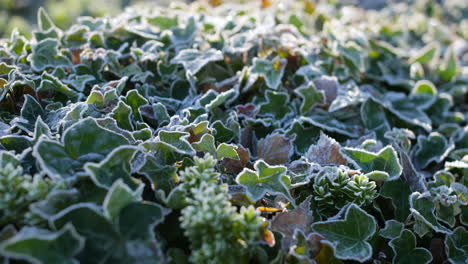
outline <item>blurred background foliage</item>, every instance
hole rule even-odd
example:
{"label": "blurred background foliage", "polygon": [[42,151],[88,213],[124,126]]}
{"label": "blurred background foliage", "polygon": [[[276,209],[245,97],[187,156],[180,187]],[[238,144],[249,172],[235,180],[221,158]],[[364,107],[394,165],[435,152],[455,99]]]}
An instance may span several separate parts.
{"label": "blurred background foliage", "polygon": [[[91,16],[95,17],[108,15],[112,16],[118,13],[128,6],[137,4],[142,5],[168,5],[175,0],[68,0],[0,0],[0,38],[8,37],[13,29],[16,28],[26,36],[30,36],[33,29],[35,28],[37,20],[37,11],[41,6],[45,8],[55,23],[59,28],[66,29],[75,22],[77,17],[82,16]],[[205,1],[214,6],[230,2],[241,2],[251,4],[255,2],[263,6],[267,6],[273,4],[283,1],[303,1],[313,4],[318,1],[326,1],[331,2],[337,5],[356,5],[368,9],[379,9],[389,4],[402,1],[407,2],[417,2],[416,7],[423,10],[426,13],[431,16],[453,21],[464,21],[468,16],[468,0],[176,0],[184,2]],[[444,6],[451,7],[444,10],[449,12],[443,12],[442,9],[433,9],[436,3],[440,6]],[[468,32],[462,35],[468,35]]]}
{"label": "blurred background foliage", "polygon": [[96,16],[113,15],[119,12],[127,6],[140,3],[151,4],[167,4],[171,0],[154,0],[152,1],[144,0],[58,0],[0,0],[0,37],[7,37],[15,27],[22,33],[29,36],[31,31],[35,27],[37,18],[37,11],[41,6],[45,8],[57,26],[63,29],[66,28],[75,22],[77,17],[82,16]]}

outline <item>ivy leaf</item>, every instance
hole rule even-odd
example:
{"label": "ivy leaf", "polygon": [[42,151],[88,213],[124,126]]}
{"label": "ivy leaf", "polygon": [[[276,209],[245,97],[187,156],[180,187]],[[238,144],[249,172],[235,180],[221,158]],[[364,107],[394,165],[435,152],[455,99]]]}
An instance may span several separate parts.
{"label": "ivy leaf", "polygon": [[216,150],[216,158],[219,160],[223,160],[221,159],[227,158],[236,160],[240,160],[240,158],[236,150],[237,148],[236,146],[231,144],[222,143],[220,144],[219,144]]}
{"label": "ivy leaf", "polygon": [[34,125],[36,121],[39,117],[44,120],[46,117],[46,112],[36,99],[27,93],[25,96],[25,100],[20,112],[20,117],[13,120],[12,123],[27,132],[32,132],[34,129]]}
{"label": "ivy leaf", "polygon": [[276,57],[270,61],[266,59],[256,58],[253,59],[253,65],[249,72],[260,75],[264,78],[267,86],[272,89],[277,89],[281,82],[287,62],[287,60]]}
{"label": "ivy leaf", "polygon": [[409,198],[412,192],[410,188],[406,182],[401,178],[393,181],[388,181],[384,182],[383,186],[380,193],[381,196],[391,199],[395,212],[395,219],[399,221],[405,221],[410,213]]}
{"label": "ivy leaf", "polygon": [[195,150],[193,148],[187,140],[187,138],[191,135],[185,132],[171,131],[167,131],[161,130],[158,135],[158,137],[160,141],[168,144],[176,149],[179,153],[189,155],[193,155],[195,154]]}
{"label": "ivy leaf", "polygon": [[463,226],[459,226],[454,230],[452,234],[447,235],[445,239],[446,250],[449,262],[453,264],[462,264],[467,263],[468,259],[468,244],[465,242],[468,241],[468,233]]}
{"label": "ivy leaf", "polygon": [[46,38],[31,46],[33,52],[28,56],[28,60],[31,64],[32,70],[39,72],[44,70],[48,68],[67,67],[71,67],[71,61],[65,56],[60,53],[58,49],[58,40],[50,38]]}
{"label": "ivy leaf", "polygon": [[47,13],[44,8],[40,7],[38,11],[37,17],[38,19],[38,28],[42,31],[47,31],[51,29],[56,27],[55,25],[48,14]]}
{"label": "ivy leaf", "polygon": [[301,119],[294,120],[290,128],[286,133],[286,136],[290,136],[294,135],[295,137],[294,143],[296,152],[300,154],[306,153],[310,145],[316,141],[319,137],[321,130],[317,127],[309,124],[305,121]]}
{"label": "ivy leaf", "polygon": [[138,170],[138,172],[144,175],[151,182],[151,186],[155,189],[163,190],[166,194],[170,192],[171,189],[175,187],[177,176],[176,172],[177,170],[174,166],[170,165],[163,164],[156,159],[153,155],[149,154],[144,156],[145,161],[142,166]]}
{"label": "ivy leaf", "polygon": [[83,248],[85,243],[84,238],[79,235],[71,224],[66,224],[63,228],[56,232],[52,232],[32,227],[28,227],[24,228],[12,238],[4,242],[0,246],[0,252],[5,255],[12,258],[25,260],[32,263],[49,264],[75,264],[80,263],[74,258]]}
{"label": "ivy leaf", "polygon": [[289,163],[290,159],[294,151],[293,144],[294,137],[286,137],[282,135],[275,133],[276,134],[271,134],[264,138],[258,141],[257,148],[257,158],[262,159],[269,164],[276,165]]}
{"label": "ivy leaf", "polygon": [[193,148],[198,151],[209,153],[213,155],[213,157],[216,153],[215,140],[213,136],[209,134],[204,134],[200,140],[200,141],[192,143]]}
{"label": "ivy leaf", "polygon": [[121,146],[113,150],[105,159],[98,163],[87,163],[84,168],[90,175],[96,185],[107,189],[111,187],[116,181],[120,179],[128,185],[134,188],[137,186],[136,180],[130,177],[131,175],[131,162],[135,154],[139,150],[137,147],[129,146]]}
{"label": "ivy leaf", "polygon": [[345,120],[341,120],[336,117],[333,113],[319,109],[315,109],[312,114],[308,117],[303,117],[304,122],[309,123],[326,131],[338,133],[346,136],[352,138],[359,138],[359,136],[363,134],[364,131],[361,125],[355,124],[353,120],[349,118]]}
{"label": "ivy leaf", "polygon": [[327,105],[331,105],[333,101],[337,98],[338,95],[339,83],[336,77],[332,76],[328,76],[320,74],[319,77],[313,79],[313,82],[318,91],[323,91],[323,92],[325,96],[325,104]]}
{"label": "ivy leaf", "polygon": [[115,259],[120,259],[125,261],[125,263],[142,263],[143,259],[151,258],[157,261],[163,257],[157,254],[158,249],[154,247],[156,243],[151,240],[152,234],[152,229],[164,219],[166,212],[163,208],[156,204],[145,202],[133,202],[121,208],[120,213],[115,224],[113,223],[101,213],[100,207],[90,203],[80,203],[69,207],[50,219],[51,225],[55,228],[59,228],[68,223],[73,224],[79,234],[87,239],[82,253],[78,257],[81,263],[106,263],[110,260]]}
{"label": "ivy leaf", "polygon": [[393,220],[387,220],[385,223],[385,228],[379,231],[379,235],[384,238],[390,239],[394,239],[400,236],[401,233],[404,228],[404,224],[395,220],[391,219]]}
{"label": "ivy leaf", "polygon": [[115,148],[121,145],[126,145],[130,142],[123,136],[110,131],[99,126],[95,120],[91,118],[86,118],[69,127],[64,133],[63,139],[61,143],[51,140],[41,138],[34,148],[33,154],[37,159],[42,168],[47,170],[49,175],[60,178],[64,178],[71,177],[76,169],[81,168],[84,163],[88,161],[98,161],[102,159]]}
{"label": "ivy leaf", "polygon": [[236,178],[236,182],[246,187],[247,194],[251,197],[252,200],[256,201],[262,198],[267,193],[274,195],[279,194],[283,195],[292,202],[294,201],[289,192],[290,180],[286,174],[287,168],[283,166],[271,166],[262,160],[257,160],[254,165],[255,171],[245,168]]}
{"label": "ivy leaf", "polygon": [[370,130],[375,131],[377,138],[382,140],[386,132],[390,130],[391,126],[386,116],[384,108],[379,104],[375,102],[372,98],[368,98],[362,105],[360,110],[361,118],[365,127]]}
{"label": "ivy leaf", "polygon": [[426,248],[416,247],[416,237],[410,230],[404,229],[399,236],[391,240],[389,244],[395,254],[393,258],[393,263],[404,264],[408,264],[417,263],[426,264],[431,263],[432,259],[433,259],[431,253]]}
{"label": "ivy leaf", "polygon": [[293,245],[294,239],[294,235],[297,230],[301,231],[303,234],[307,235],[312,232],[311,225],[313,221],[313,217],[310,208],[310,204],[312,196],[310,196],[297,207],[293,210],[279,213],[271,220],[271,230],[279,232],[284,236],[281,241],[283,250],[288,250]]}
{"label": "ivy leaf", "polygon": [[427,195],[416,192],[411,194],[409,199],[410,205],[410,211],[415,220],[420,222],[426,225],[432,229],[436,232],[447,234],[453,233],[452,231],[438,222],[436,217],[434,213],[435,209],[435,205],[431,199]]}
{"label": "ivy leaf", "polygon": [[[376,153],[372,153],[362,149],[348,148],[343,148],[342,151],[357,167],[362,169],[366,173],[372,173],[373,179],[376,180],[394,180],[400,177],[402,171],[402,167],[399,162],[398,157],[396,152],[392,146],[387,146]],[[377,176],[375,173],[377,170],[379,173]],[[379,176],[376,178],[374,177]]]}
{"label": "ivy leaf", "polygon": [[322,91],[317,90],[313,82],[310,82],[297,88],[294,91],[302,100],[300,111],[303,115],[304,114],[310,111],[315,105],[323,103],[325,98],[325,93]]}
{"label": "ivy leaf", "polygon": [[119,101],[118,105],[114,108],[110,116],[116,120],[119,127],[120,127],[129,131],[133,131],[134,128],[132,122],[132,109],[127,104],[122,101]]}
{"label": "ivy leaf", "polygon": [[185,49],[178,53],[176,57],[171,60],[171,64],[182,64],[188,74],[194,75],[204,67],[207,63],[214,61],[219,61],[224,59],[222,52],[218,50],[214,49],[210,49],[206,51],[202,52],[198,50],[194,49]]}
{"label": "ivy leaf", "polygon": [[376,230],[376,221],[373,216],[368,214],[356,205],[352,203],[341,211],[338,215],[344,214],[344,219],[337,220],[333,219],[326,221],[317,222],[312,225],[312,229],[324,237],[328,241],[322,241],[323,243],[327,243],[335,249],[335,256],[340,259],[347,260],[355,260],[361,262],[363,262],[371,258],[372,254],[372,248],[368,241],[372,237]]}
{"label": "ivy leaf", "polygon": [[266,116],[272,116],[276,119],[281,119],[291,113],[291,109],[288,104],[289,98],[288,94],[281,92],[267,90],[265,94],[266,102],[261,104],[259,108],[259,113]]}
{"label": "ivy leaf", "polygon": [[[143,191],[143,188],[139,188],[134,191],[120,179],[117,179],[114,183],[110,188],[103,203],[104,213],[106,217],[115,223],[122,209],[131,203],[139,201]],[[143,185],[140,186],[143,187]]]}
{"label": "ivy leaf", "polygon": [[426,136],[418,136],[417,145],[415,149],[415,159],[416,163],[419,167],[424,168],[428,166],[432,162],[439,163],[443,161],[454,147],[453,143],[449,143],[444,136],[437,132],[433,132]]}
{"label": "ivy leaf", "polygon": [[305,156],[309,161],[317,163],[323,166],[330,165],[345,165],[347,162],[343,156],[340,151],[341,147],[339,143],[332,138],[327,136],[326,134],[321,131],[320,136],[316,144],[310,146]]}

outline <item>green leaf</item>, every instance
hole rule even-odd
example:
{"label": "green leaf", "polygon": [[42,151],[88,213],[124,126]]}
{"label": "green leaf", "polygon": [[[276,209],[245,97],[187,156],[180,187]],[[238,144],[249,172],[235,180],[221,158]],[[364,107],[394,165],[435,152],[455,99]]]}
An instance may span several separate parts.
{"label": "green leaf", "polygon": [[401,233],[404,228],[404,224],[395,220],[391,219],[393,220],[387,220],[385,223],[385,228],[380,230],[379,233],[380,236],[387,239],[393,239],[399,237]]}
{"label": "green leaf", "polygon": [[318,91],[313,82],[310,82],[297,88],[294,91],[302,100],[300,111],[303,115],[309,112],[315,105],[324,103],[325,98],[325,94],[324,91]]}
{"label": "green leaf", "polygon": [[200,141],[192,143],[192,146],[195,150],[212,154],[214,157],[216,153],[215,140],[213,136],[209,134],[204,134],[200,140]]}
{"label": "green leaf", "polygon": [[416,83],[411,93],[414,95],[423,95],[436,96],[437,94],[437,90],[433,83],[429,81],[425,80],[421,80]]}
{"label": "green leaf", "polygon": [[135,154],[139,150],[137,147],[129,146],[122,146],[115,149],[103,160],[99,163],[87,163],[84,167],[87,172],[91,175],[91,177],[96,185],[105,188],[110,188],[116,181],[121,179],[126,184],[134,188],[137,186],[136,179],[131,178],[131,162]]}
{"label": "green leaf", "polygon": [[328,241],[324,242],[331,245],[335,250],[335,256],[340,259],[347,260],[355,260],[361,262],[363,262],[371,258],[372,254],[372,248],[368,241],[372,237],[376,230],[376,221],[373,216],[368,214],[356,205],[352,203],[337,215],[344,215],[344,219],[323,221],[312,224],[312,229],[321,235]]}
{"label": "green leaf", "polygon": [[38,117],[40,117],[44,120],[46,116],[46,112],[36,99],[28,94],[25,95],[25,100],[20,112],[20,116],[21,118],[14,121],[15,125],[19,126],[20,128],[24,129],[29,132],[32,132],[34,129],[34,125]]}
{"label": "green leaf", "polygon": [[185,132],[171,131],[167,131],[161,130],[158,135],[159,140],[162,142],[169,144],[169,145],[174,147],[179,153],[189,155],[194,155],[195,151],[186,138],[187,138],[191,135],[190,134]]}
{"label": "green leaf", "polygon": [[415,159],[416,163],[419,167],[424,168],[428,166],[432,162],[440,163],[446,158],[449,153],[454,147],[453,143],[449,143],[444,136],[437,132],[433,132],[426,136],[422,135],[418,136],[417,144],[415,150]]}
{"label": "green leaf", "polygon": [[382,177],[374,180],[394,180],[399,178],[402,172],[402,167],[399,162],[398,157],[396,152],[392,146],[388,146],[375,153],[369,152],[365,150],[361,149],[349,148],[343,148],[342,151],[346,156],[350,158],[355,165],[366,173],[370,173],[378,171]]}
{"label": "green leaf", "polygon": [[453,264],[462,264],[467,263],[468,259],[468,244],[466,243],[468,240],[468,233],[463,226],[459,226],[454,230],[452,234],[447,235],[445,239],[446,250],[449,262]]}
{"label": "green leaf", "polygon": [[271,60],[256,58],[253,59],[253,65],[250,69],[250,73],[255,74],[262,76],[265,80],[267,86],[272,89],[277,89],[281,83],[281,79],[282,79],[287,62],[288,61],[277,57]]}
{"label": "green leaf", "polygon": [[365,127],[370,130],[375,131],[377,138],[381,140],[384,139],[385,132],[389,131],[392,128],[387,118],[385,113],[385,109],[379,104],[375,102],[372,98],[368,98],[362,105],[360,110],[361,118]]}
{"label": "green leaf", "polygon": [[285,166],[271,166],[262,160],[257,160],[254,165],[255,171],[246,168],[241,172],[240,172],[236,178],[236,182],[246,187],[247,194],[249,195],[252,200],[256,201],[262,198],[267,193],[274,195],[280,194],[286,197],[292,202],[294,201],[289,192],[290,180],[286,174],[287,170]]}
{"label": "green leaf", "polygon": [[417,263],[426,264],[431,263],[432,259],[433,259],[431,253],[427,249],[420,247],[416,247],[416,237],[410,230],[404,229],[399,236],[391,240],[389,244],[393,251],[394,252],[393,263],[402,264],[408,264]]}
{"label": "green leaf", "polygon": [[411,57],[410,61],[411,63],[418,62],[422,64],[427,64],[431,63],[434,59],[434,58],[438,57],[439,49],[439,47],[436,42],[432,42],[427,45],[423,48],[418,51],[415,55]]}
{"label": "green leaf", "polygon": [[145,155],[145,160],[143,166],[137,172],[142,174],[151,182],[151,186],[155,189],[162,190],[167,194],[171,191],[171,189],[175,187],[177,176],[176,172],[177,170],[174,166],[165,164],[158,161],[154,156],[150,155]]}
{"label": "green leaf", "polygon": [[64,133],[62,143],[42,138],[35,146],[33,154],[37,159],[42,168],[47,170],[50,176],[67,178],[73,176],[73,171],[81,167],[88,161],[100,161],[109,153],[119,146],[129,144],[128,140],[124,137],[109,130],[100,127],[94,119],[90,118],[86,118],[69,127]]}
{"label": "green leaf", "polygon": [[271,116],[277,119],[281,119],[283,118],[292,112],[288,104],[289,98],[288,94],[280,92],[273,91],[267,90],[265,93],[266,102],[261,104],[259,108],[259,113],[266,116]]}
{"label": "green leaf", "polygon": [[0,246],[0,251],[7,256],[16,259],[21,259],[32,263],[49,264],[75,264],[80,263],[74,258],[83,248],[85,243],[84,238],[77,234],[76,230],[71,224],[67,224],[57,232],[51,232],[47,230],[43,230],[33,227],[28,227],[24,228],[12,238],[4,242]]}
{"label": "green leaf", "polygon": [[178,19],[177,17],[157,16],[154,16],[146,18],[146,21],[151,24],[156,26],[159,27],[160,30],[164,30],[169,29],[178,25]]}
{"label": "green leaf", "polygon": [[[401,178],[393,181],[388,181],[384,182],[383,186],[380,193],[381,196],[391,199],[395,212],[395,219],[402,222],[405,221],[410,213],[409,198],[412,192],[408,184],[404,181],[405,180]],[[389,208],[384,208],[387,210]]]}
{"label": "green leaf", "polygon": [[452,80],[457,74],[458,68],[458,63],[457,56],[452,48],[449,48],[445,53],[444,59],[442,64],[438,69],[439,76],[440,76],[442,80],[447,81],[447,82]]}
{"label": "green leaf", "polygon": [[236,150],[237,147],[236,146],[231,144],[222,143],[220,144],[219,144],[216,150],[216,156],[218,160],[221,160],[225,158],[228,158],[236,160],[240,160],[239,156]]}
{"label": "green leaf", "polygon": [[38,11],[37,18],[38,22],[38,26],[41,31],[47,31],[53,28],[55,28],[55,24],[52,21],[50,17],[47,13],[44,8],[40,7]]}
{"label": "green leaf", "polygon": [[218,50],[214,49],[210,49],[202,52],[198,50],[194,49],[185,49],[178,53],[176,57],[171,60],[171,64],[182,64],[187,72],[194,75],[200,71],[204,66],[210,62],[223,60],[224,58],[222,52]]}
{"label": "green leaf", "polygon": [[32,70],[39,72],[44,70],[48,68],[65,67],[70,67],[71,63],[69,59],[65,56],[60,53],[58,49],[58,40],[49,38],[47,38],[31,46],[33,52],[28,56],[28,60],[31,64]]}
{"label": "green leaf", "polygon": [[119,101],[118,105],[116,106],[110,115],[113,118],[117,121],[118,126],[129,131],[133,131],[134,129],[132,122],[132,109],[127,104],[122,101]]}
{"label": "green leaf", "polygon": [[141,263],[147,258],[153,259],[157,264],[162,259],[158,252],[155,242],[150,238],[154,237],[151,230],[164,219],[164,217],[168,212],[156,204],[145,202],[133,202],[120,209],[120,213],[116,222],[118,224],[114,224],[101,213],[100,207],[90,203],[80,203],[69,207],[50,219],[51,225],[56,228],[61,227],[68,223],[73,224],[79,234],[86,238],[86,243],[82,252],[78,257],[81,263],[112,263],[112,260],[118,259],[126,263]]}
{"label": "green leaf", "polygon": [[[138,188],[137,190],[133,191],[129,186],[124,183],[122,179],[117,179],[114,183],[110,188],[103,203],[104,211],[104,215],[114,223],[115,223],[123,208],[132,203],[139,201],[143,191],[143,188]],[[143,187],[143,185],[140,186]]]}
{"label": "green leaf", "polygon": [[435,209],[435,205],[431,199],[426,195],[416,192],[411,194],[409,199],[410,205],[410,209],[411,213],[415,220],[420,222],[426,225],[430,228],[436,232],[447,234],[453,233],[452,231],[437,221],[437,219],[434,213]]}

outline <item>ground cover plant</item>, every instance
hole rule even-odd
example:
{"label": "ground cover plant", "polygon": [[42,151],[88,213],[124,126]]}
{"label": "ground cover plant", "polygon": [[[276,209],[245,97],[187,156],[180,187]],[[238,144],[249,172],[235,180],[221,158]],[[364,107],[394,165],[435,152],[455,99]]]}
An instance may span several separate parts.
{"label": "ground cover plant", "polygon": [[17,32],[0,41],[0,262],[6,263],[467,263],[468,259],[468,112],[468,26],[466,1],[447,1],[443,6],[434,1],[392,4],[380,10],[367,10],[332,2],[292,1],[253,1],[239,5],[213,1],[209,3],[175,4],[168,8],[154,6],[131,8],[113,18],[81,17],[72,27],[59,29],[43,8],[38,11],[38,27],[29,39]]}

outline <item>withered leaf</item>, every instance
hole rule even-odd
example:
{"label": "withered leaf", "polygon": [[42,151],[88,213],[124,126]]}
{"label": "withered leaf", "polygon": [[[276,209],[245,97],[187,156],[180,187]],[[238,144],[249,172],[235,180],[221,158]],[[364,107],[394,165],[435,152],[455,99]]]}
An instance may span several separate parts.
{"label": "withered leaf", "polygon": [[317,163],[321,165],[343,165],[347,163],[346,159],[343,156],[340,152],[340,147],[339,143],[332,138],[321,132],[319,139],[315,145],[311,145],[309,149],[306,154],[306,157],[309,161]]}

